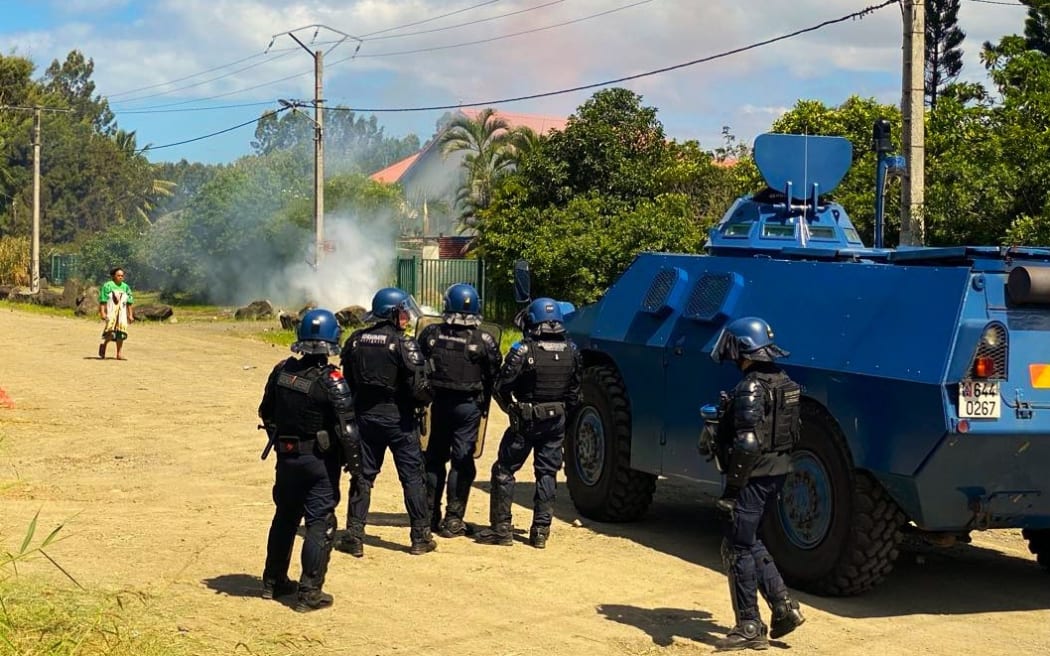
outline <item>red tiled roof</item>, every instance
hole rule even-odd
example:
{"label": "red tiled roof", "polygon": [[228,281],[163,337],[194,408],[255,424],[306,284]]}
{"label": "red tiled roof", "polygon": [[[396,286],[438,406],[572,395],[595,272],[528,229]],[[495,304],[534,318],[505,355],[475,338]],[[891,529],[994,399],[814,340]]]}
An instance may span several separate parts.
{"label": "red tiled roof", "polygon": [[370,179],[381,183],[396,183],[405,172],[418,158],[422,151],[419,151],[369,176]]}
{"label": "red tiled roof", "polygon": [[[550,129],[564,130],[568,122],[567,118],[528,114],[513,113],[497,110],[495,116],[506,121],[511,128],[522,126],[530,128],[538,134],[545,135]],[[462,108],[457,111],[475,121],[482,110],[474,108]]]}

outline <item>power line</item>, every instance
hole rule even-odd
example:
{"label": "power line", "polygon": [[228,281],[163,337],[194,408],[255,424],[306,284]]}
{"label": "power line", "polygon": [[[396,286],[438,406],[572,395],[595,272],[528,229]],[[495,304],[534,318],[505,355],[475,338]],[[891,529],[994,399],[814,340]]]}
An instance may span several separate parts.
{"label": "power line", "polygon": [[[591,89],[643,78],[713,61],[752,50],[819,30],[832,25],[852,20],[860,20],[871,14],[888,6],[898,4],[899,0],[885,0],[881,3],[869,6],[838,18],[826,20],[815,25],[744,46],[685,62],[640,73],[600,82],[552,91],[508,98],[450,105],[439,105],[420,107],[388,108],[357,108],[329,107],[328,111],[346,111],[380,113],[431,111],[456,109],[464,107],[491,106],[560,95]],[[155,150],[197,141],[240,128],[255,122],[269,115],[275,114],[288,108],[284,108],[263,115],[259,118],[207,135],[170,144],[149,148]]]}
{"label": "power line", "polygon": [[[655,0],[639,0],[632,3],[593,14],[545,26],[478,40],[454,44],[409,50],[357,55],[358,58],[376,58],[424,53],[451,49],[497,41],[505,39],[548,30],[590,20],[652,2]],[[334,65],[352,59],[348,57],[340,60],[333,61],[330,65]]]}
{"label": "power line", "polygon": [[278,114],[292,108],[290,107],[283,107],[279,109],[264,113],[257,118],[218,131],[192,138],[172,143],[156,146],[148,145],[136,152],[139,154],[150,151],[182,145],[202,140],[223,134],[256,123],[261,120]]}
{"label": "power line", "polygon": [[[382,57],[436,51],[486,43],[531,33],[543,31],[589,20],[651,2],[655,0],[640,0],[633,3],[612,9],[546,26],[476,41],[413,50],[366,55],[356,54],[329,62],[327,66],[333,66],[357,58],[378,58]],[[311,73],[313,71],[303,71],[298,73],[228,92],[200,98],[139,108],[140,111],[169,108],[191,103],[217,99],[235,95],[269,86],[278,83],[292,80]]]}
{"label": "power line", "polygon": [[1024,5],[1018,2],[1006,2],[998,0],[970,0],[971,2],[975,2],[985,4],[1000,5],[1004,6],[1021,7],[1028,8],[1027,5]]}
{"label": "power line", "polygon": [[225,109],[230,109],[248,107],[269,106],[274,103],[271,101],[261,101],[235,104],[217,105],[201,107],[195,107],[176,109],[154,109],[124,110],[113,110],[113,113],[118,115],[139,114],[170,113],[184,112],[207,111]]}
{"label": "power line", "polygon": [[[260,52],[228,63],[164,82],[136,88],[109,95],[106,98],[111,99],[188,80],[246,62],[266,55],[266,52]],[[364,35],[359,38],[365,38],[438,20],[502,1],[503,0],[488,0],[465,8],[424,19],[388,28]],[[245,71],[265,63],[264,61],[241,68],[201,82],[149,95],[120,100],[118,104],[123,104],[174,93],[226,78],[240,72]],[[282,53],[278,58],[290,52],[295,48],[286,48],[277,50]],[[466,23],[441,29],[450,29],[472,24]],[[387,37],[377,37],[383,39],[411,35],[396,35]],[[520,10],[503,15],[512,15],[526,10]],[[286,81],[291,78],[283,78],[272,82]],[[421,34],[426,32],[419,32],[413,34]],[[273,61],[274,57],[266,61]]]}
{"label": "power line", "polygon": [[350,111],[376,113],[431,111],[454,109],[465,107],[490,106],[554,96],[602,87],[664,73],[724,58],[822,29],[828,26],[852,20],[859,20],[887,6],[898,4],[898,0],[886,0],[880,4],[873,5],[836,19],[830,19],[815,25],[755,43],[686,62],[649,71],[605,81],[553,91],[488,101],[424,107],[398,108],[330,108],[334,111]]}
{"label": "power line", "polygon": [[367,35],[361,38],[367,41],[374,41],[408,37],[445,31],[479,24],[533,11],[564,2],[564,0],[552,0],[546,3],[493,16],[448,26],[413,32],[383,36],[369,38]]}
{"label": "power line", "polygon": [[365,39],[372,36],[431,22],[462,13],[488,5],[494,4],[502,0],[487,0],[478,4],[437,16],[406,24],[385,29],[362,35],[360,38]]}

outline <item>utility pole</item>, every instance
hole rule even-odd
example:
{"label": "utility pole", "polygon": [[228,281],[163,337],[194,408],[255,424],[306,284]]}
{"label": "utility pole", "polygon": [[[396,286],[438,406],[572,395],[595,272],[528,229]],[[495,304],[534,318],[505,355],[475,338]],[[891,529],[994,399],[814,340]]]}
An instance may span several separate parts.
{"label": "utility pole", "polygon": [[[327,52],[331,52],[337,46],[348,39],[352,39],[358,41],[355,56],[363,43],[361,39],[324,25],[314,24],[273,35],[270,43],[266,50],[268,52],[278,36],[288,35],[314,59],[314,103],[314,219],[315,237],[313,266],[316,270],[321,264],[325,250],[324,227],[324,137],[323,86],[323,64],[325,52],[321,49],[312,50],[295,35],[296,31],[314,27],[314,34],[310,43],[313,44],[322,28],[335,32],[342,36]],[[287,106],[292,106],[294,111],[294,103],[281,102]]]}
{"label": "utility pole", "polygon": [[925,0],[901,0],[904,23],[903,38],[902,112],[903,125],[902,138],[907,166],[902,189],[900,245],[921,246],[925,239],[924,210],[924,122],[925,46]]}
{"label": "utility pole", "polygon": [[40,177],[41,141],[41,117],[43,111],[62,112],[72,112],[68,109],[50,108],[37,105],[32,107],[8,106],[0,106],[0,110],[32,111],[34,115],[32,134],[33,160],[33,200],[32,223],[30,281],[30,291],[34,294],[39,293],[40,289]]}

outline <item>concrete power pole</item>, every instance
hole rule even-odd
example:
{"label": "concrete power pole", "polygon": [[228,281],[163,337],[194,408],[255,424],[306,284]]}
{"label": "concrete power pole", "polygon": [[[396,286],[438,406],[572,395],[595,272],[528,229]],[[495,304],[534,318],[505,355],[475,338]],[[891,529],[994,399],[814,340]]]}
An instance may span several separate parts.
{"label": "concrete power pole", "polygon": [[903,0],[902,7],[904,16],[902,93],[903,145],[907,163],[907,169],[902,189],[900,245],[921,246],[925,239],[924,210],[924,115],[925,53],[925,0]]}
{"label": "concrete power pole", "polygon": [[[360,49],[362,43],[361,39],[324,25],[314,24],[273,35],[270,44],[265,51],[269,51],[278,36],[287,35],[311,55],[314,61],[314,128],[314,224],[315,233],[313,265],[315,269],[319,267],[323,259],[325,250],[324,227],[324,153],[323,64],[325,52],[320,49],[312,50],[297,37],[293,32],[314,27],[314,40],[322,28],[335,32],[343,37],[327,50],[328,53],[345,40],[350,39],[356,40],[358,44],[354,54]],[[295,103],[281,102],[290,106]]]}
{"label": "concrete power pole", "polygon": [[0,105],[0,110],[31,111],[34,115],[32,133],[33,161],[33,199],[31,249],[30,284],[31,293],[37,294],[40,290],[40,176],[41,144],[41,118],[44,111],[69,113],[73,110],[38,106],[28,107]]}
{"label": "concrete power pole", "polygon": [[34,107],[33,146],[33,210],[30,289],[33,294],[40,292],[40,164],[41,142],[41,107]]}

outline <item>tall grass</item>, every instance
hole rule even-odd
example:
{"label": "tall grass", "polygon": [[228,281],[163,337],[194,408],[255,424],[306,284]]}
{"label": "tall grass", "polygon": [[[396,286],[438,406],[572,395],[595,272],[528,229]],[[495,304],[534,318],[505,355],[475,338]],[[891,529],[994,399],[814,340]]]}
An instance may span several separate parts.
{"label": "tall grass", "polygon": [[28,238],[22,237],[2,236],[0,240],[0,284],[10,284],[24,286],[29,286],[30,249]]}

